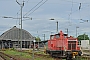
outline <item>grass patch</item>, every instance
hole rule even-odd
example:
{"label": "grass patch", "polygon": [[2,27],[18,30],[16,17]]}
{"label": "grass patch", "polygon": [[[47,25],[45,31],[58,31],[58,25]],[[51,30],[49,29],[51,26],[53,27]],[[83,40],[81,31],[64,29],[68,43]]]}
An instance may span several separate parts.
{"label": "grass patch", "polygon": [[[2,52],[8,55],[13,56],[17,58],[25,58],[32,60],[33,59],[33,55],[28,53],[20,52],[19,52],[15,50],[6,50],[2,51]],[[54,59],[50,57],[46,57],[34,55],[34,60],[54,60]],[[40,54],[44,54],[46,53],[40,52],[36,52],[35,53]],[[20,59],[20,60],[21,60],[22,59]]]}

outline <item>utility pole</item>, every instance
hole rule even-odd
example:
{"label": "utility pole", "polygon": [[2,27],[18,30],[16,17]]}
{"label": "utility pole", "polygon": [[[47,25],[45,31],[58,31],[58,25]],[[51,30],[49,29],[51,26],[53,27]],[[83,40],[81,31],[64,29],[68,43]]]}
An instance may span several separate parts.
{"label": "utility pole", "polygon": [[[40,40],[38,39],[38,51],[39,49],[39,44]],[[37,34],[38,36],[36,37],[39,38],[38,31],[37,30]]]}
{"label": "utility pole", "polygon": [[[45,33],[44,35],[44,42],[45,40]],[[45,41],[44,44],[45,46]]]}
{"label": "utility pole", "polygon": [[20,47],[21,52],[22,50],[22,9],[24,5],[24,0],[22,4],[21,4],[16,0],[16,2],[20,5],[21,9],[21,27],[20,36],[21,34],[20,39],[21,40]]}
{"label": "utility pole", "polygon": [[85,39],[86,34],[84,32],[84,41]]}
{"label": "utility pole", "polygon": [[57,34],[58,32],[58,21],[56,22],[57,24]]}
{"label": "utility pole", "polygon": [[77,37],[77,28],[78,28],[80,27],[76,27],[76,39]]}
{"label": "utility pole", "polygon": [[44,42],[45,40],[45,33],[44,35]]}
{"label": "utility pole", "polygon": [[68,34],[68,27],[67,29],[67,36]]}

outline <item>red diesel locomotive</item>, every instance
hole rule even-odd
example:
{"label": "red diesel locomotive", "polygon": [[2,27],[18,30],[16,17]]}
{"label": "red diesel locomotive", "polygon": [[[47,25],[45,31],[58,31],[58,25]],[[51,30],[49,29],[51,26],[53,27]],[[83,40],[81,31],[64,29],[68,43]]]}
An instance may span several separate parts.
{"label": "red diesel locomotive", "polygon": [[71,60],[77,56],[77,55],[80,56],[81,56],[82,53],[79,46],[78,47],[78,42],[77,38],[73,38],[72,36],[68,37],[68,34],[64,34],[61,30],[60,33],[54,35],[50,35],[50,40],[48,40],[48,47],[46,51],[46,53],[48,53],[52,56],[56,56],[57,58],[57,56],[62,58],[66,58],[66,60]]}

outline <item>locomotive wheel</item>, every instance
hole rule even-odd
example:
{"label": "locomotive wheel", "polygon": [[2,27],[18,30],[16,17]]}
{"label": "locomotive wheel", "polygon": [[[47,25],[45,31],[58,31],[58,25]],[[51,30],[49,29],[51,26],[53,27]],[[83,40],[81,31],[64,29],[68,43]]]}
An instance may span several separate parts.
{"label": "locomotive wheel", "polygon": [[66,60],[72,60],[72,58],[68,58],[67,56]]}
{"label": "locomotive wheel", "polygon": [[51,52],[50,53],[50,54],[53,58],[53,53]]}
{"label": "locomotive wheel", "polygon": [[72,55],[68,55],[66,58],[66,60],[72,60]]}

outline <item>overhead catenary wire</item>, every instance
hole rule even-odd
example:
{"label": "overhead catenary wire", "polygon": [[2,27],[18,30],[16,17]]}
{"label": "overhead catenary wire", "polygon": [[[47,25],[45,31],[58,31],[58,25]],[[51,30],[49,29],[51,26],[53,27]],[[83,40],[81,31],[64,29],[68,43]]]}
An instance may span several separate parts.
{"label": "overhead catenary wire", "polygon": [[[79,11],[79,9],[75,10],[75,11],[72,11],[72,13],[69,14],[70,17],[67,19],[70,20],[71,14],[76,13],[77,11]],[[31,12],[30,15],[29,12],[26,15],[29,14],[28,16],[31,15],[33,12],[37,10],[34,8],[34,11],[32,11],[33,9],[30,11]],[[80,10],[83,9],[87,8],[85,5],[83,8],[80,8]],[[73,1],[73,4],[76,3]],[[64,0],[65,2],[66,0]],[[90,5],[87,5],[90,6]],[[70,1],[70,2],[72,2]],[[37,6],[36,6],[37,7]],[[32,12],[31,11],[32,11]]]}
{"label": "overhead catenary wire", "polygon": [[[65,0],[62,1],[71,2],[72,4],[71,10],[70,14],[67,15],[69,15],[68,20],[70,20],[71,14],[72,14],[76,12],[81,10],[81,9],[85,9],[86,7],[86,6],[82,8],[81,8],[81,4],[86,4],[88,3],[83,3],[71,1]],[[74,3],[79,3],[80,4],[78,9],[74,11],[72,11],[72,8]],[[89,7],[90,5],[90,4],[88,5]]]}
{"label": "overhead catenary wire", "polygon": [[[60,0],[63,1],[67,2],[71,2],[73,1],[67,0]],[[72,2],[77,4],[81,2],[78,2],[75,0]],[[90,3],[82,2],[80,3],[85,4],[90,4]],[[27,3],[31,3],[29,1],[31,0],[27,0]],[[53,4],[59,4],[59,1],[58,3],[54,2]],[[52,4],[52,2],[51,2],[47,4]]]}
{"label": "overhead catenary wire", "polygon": [[27,16],[29,16],[30,15],[39,8],[45,3],[49,0],[44,1],[39,7],[38,7]]}
{"label": "overhead catenary wire", "polygon": [[79,8],[80,20],[81,18],[81,11],[80,13],[81,8],[81,4],[80,2]]}
{"label": "overhead catenary wire", "polygon": [[[25,15],[26,15],[37,6],[44,0],[41,0],[39,3],[34,6],[31,10],[27,12],[23,17],[24,18]],[[17,14],[17,19],[19,14],[20,16],[20,11],[21,9],[17,12],[16,16]],[[20,18],[19,20],[19,26],[20,24]],[[26,2],[27,4],[29,0]],[[24,0],[23,2],[25,2]],[[17,0],[16,1],[17,3]],[[19,3],[18,2],[18,4],[19,4]],[[29,18],[29,20],[30,20],[30,19]],[[23,21],[24,21],[25,20],[23,20]]]}
{"label": "overhead catenary wire", "polygon": [[[25,14],[24,13],[23,17],[33,10],[33,9],[39,5],[43,0],[42,0],[37,4]],[[20,10],[16,13],[19,15],[21,14],[19,14]],[[30,1],[28,0],[26,3],[28,3]],[[25,1],[24,0],[24,2],[25,2]]]}
{"label": "overhead catenary wire", "polygon": [[73,6],[73,0],[72,1],[71,12],[70,11],[69,17],[71,17]]}
{"label": "overhead catenary wire", "polygon": [[[78,11],[78,9],[74,11],[71,13],[76,13],[74,12]],[[88,7],[85,6],[84,8],[80,8],[80,10]],[[88,6],[90,6],[89,4]]]}
{"label": "overhead catenary wire", "polygon": [[[68,0],[61,0],[67,2],[72,2]],[[81,3],[79,2],[75,2],[77,0],[73,1],[74,2],[73,3]],[[86,3],[82,2],[82,4],[90,4],[90,3]]]}
{"label": "overhead catenary wire", "polygon": [[[31,9],[25,14],[22,16],[25,16],[26,15],[39,5],[43,0],[42,0],[38,3]],[[29,1],[30,0],[28,0],[28,1]]]}
{"label": "overhead catenary wire", "polygon": [[[81,10],[81,9],[84,9],[90,6],[89,4],[87,7],[86,6],[84,6],[81,8],[82,3],[79,3],[79,6],[77,10],[74,11],[72,11],[72,13],[69,14],[68,20],[70,20],[70,15],[77,12],[77,11],[79,11],[79,14]],[[81,19],[81,14],[80,14],[80,18],[78,20],[83,20],[83,19]],[[72,20],[73,20],[73,19]],[[84,20],[85,20],[85,19]]]}
{"label": "overhead catenary wire", "polygon": [[71,11],[68,18],[69,22],[70,25],[71,21],[70,19],[72,14],[73,4],[73,0],[72,1]]}
{"label": "overhead catenary wire", "polygon": [[[29,14],[28,16],[31,15],[33,12],[36,11],[38,8],[35,9],[34,7],[28,12],[25,15]],[[72,14],[80,10],[77,9],[78,10],[72,11]],[[73,5],[74,3],[79,3],[79,2],[75,2],[73,1]],[[34,11],[32,11],[33,9],[34,8]],[[68,2],[71,2],[71,1],[68,1]],[[68,21],[70,18],[68,18]],[[31,12],[30,14],[28,13]],[[69,15],[71,15],[71,13]],[[66,0],[63,1],[66,1]],[[82,3],[85,4],[85,3]],[[83,9],[83,8],[80,8]],[[86,6],[85,7],[86,8]],[[29,0],[28,1],[29,1]],[[89,5],[88,5],[89,6]],[[36,7],[37,7],[37,6]],[[32,12],[31,11],[32,11]]]}

